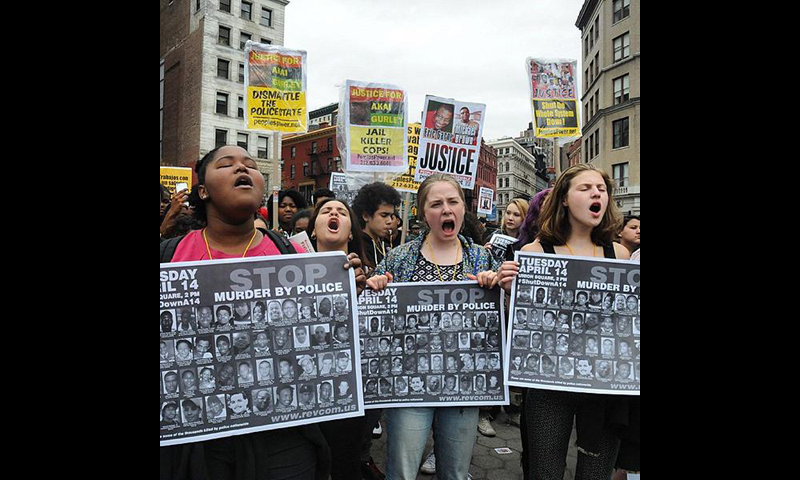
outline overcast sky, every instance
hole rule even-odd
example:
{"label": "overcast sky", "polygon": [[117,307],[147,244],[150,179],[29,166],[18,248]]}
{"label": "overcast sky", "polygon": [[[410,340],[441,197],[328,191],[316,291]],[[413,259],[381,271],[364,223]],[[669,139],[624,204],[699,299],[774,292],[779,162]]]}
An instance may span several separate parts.
{"label": "overcast sky", "polygon": [[285,47],[308,51],[308,109],[313,110],[338,101],[338,87],[345,79],[394,84],[407,90],[409,101],[409,121],[419,121],[426,94],[487,105],[483,136],[488,141],[507,136],[518,136],[532,120],[525,66],[525,57],[574,59],[578,61],[577,76],[580,99],[581,63],[581,35],[575,24],[584,0],[292,0],[286,8]]}

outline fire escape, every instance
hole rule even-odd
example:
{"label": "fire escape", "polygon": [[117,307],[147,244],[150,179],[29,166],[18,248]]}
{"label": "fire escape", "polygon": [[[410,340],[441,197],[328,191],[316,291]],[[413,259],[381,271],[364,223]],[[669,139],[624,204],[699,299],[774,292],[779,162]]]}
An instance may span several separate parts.
{"label": "fire escape", "polygon": [[[330,167],[327,162],[327,157],[333,155],[334,151],[332,141],[329,141],[326,146],[318,147],[315,141],[306,151],[307,155],[310,160],[310,165],[303,163],[304,177],[316,180],[318,178],[328,174],[335,169],[335,165],[331,164]],[[332,158],[330,162],[334,162]]]}

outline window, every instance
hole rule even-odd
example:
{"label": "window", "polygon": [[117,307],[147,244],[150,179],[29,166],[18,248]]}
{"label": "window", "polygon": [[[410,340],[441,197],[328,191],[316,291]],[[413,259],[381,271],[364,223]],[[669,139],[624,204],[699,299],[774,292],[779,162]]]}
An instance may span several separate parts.
{"label": "window", "polygon": [[267,26],[271,27],[272,25],[272,10],[262,7],[261,16],[261,24]]}
{"label": "window", "polygon": [[629,164],[624,162],[623,164],[613,165],[612,167],[613,177],[617,188],[627,186],[628,182],[628,178]]}
{"label": "window", "polygon": [[218,148],[227,145],[227,131],[225,130],[216,129],[215,132],[215,148]]}
{"label": "window", "polygon": [[309,166],[308,162],[304,162],[303,165],[303,176],[305,177],[309,177]]}
{"label": "window", "polygon": [[257,156],[260,158],[268,158],[268,137],[262,136],[258,136],[257,143]]}
{"label": "window", "polygon": [[237,145],[241,147],[246,150],[248,150],[248,134],[246,133],[237,133]]}
{"label": "window", "polygon": [[231,29],[227,27],[220,26],[219,29],[218,43],[222,45],[230,46],[230,33]]}
{"label": "window", "polygon": [[595,78],[598,77],[599,73],[599,52],[595,55],[594,66],[595,70],[594,71],[594,76]]}
{"label": "window", "polygon": [[290,168],[290,179],[294,179],[295,177],[295,173],[296,167],[295,165],[291,165]]}
{"label": "window", "polygon": [[588,56],[589,50],[589,36],[587,35],[584,39],[584,57]]}
{"label": "window", "polygon": [[585,81],[584,89],[588,89],[589,81],[589,74],[590,70],[588,69],[586,69],[583,77]]}
{"label": "window", "polygon": [[628,32],[622,35],[613,39],[614,60],[615,62],[621,60],[630,56],[630,36]]}
{"label": "window", "polygon": [[290,150],[290,154],[291,158],[295,158],[296,154],[296,147],[294,146],[292,146]]}
{"label": "window", "polygon": [[590,159],[591,140],[591,136],[586,139],[588,140],[584,149],[585,155],[585,162],[588,163]]}
{"label": "window", "polygon": [[332,171],[333,158],[328,158],[327,163],[327,170],[328,172]]}
{"label": "window", "polygon": [[510,163],[508,162],[506,162],[506,171],[509,171],[510,169]]}
{"label": "window", "polygon": [[594,115],[594,99],[595,98],[591,97],[589,103],[589,111],[592,116]]}
{"label": "window", "polygon": [[600,135],[600,131],[599,129],[595,132],[595,136],[596,135],[594,140],[595,142],[595,154],[596,156],[599,155],[599,143]]}
{"label": "window", "polygon": [[218,92],[216,99],[216,113],[224,115],[228,115],[228,94]]}
{"label": "window", "polygon": [[[200,9],[200,0],[195,0],[195,13],[197,13]],[[171,1],[170,3],[172,3]]]}
{"label": "window", "polygon": [[241,32],[240,35],[240,50],[244,50],[246,42],[252,39],[252,38],[251,34],[243,32]]}
{"label": "window", "polygon": [[333,138],[331,137],[330,136],[327,140],[327,151],[333,151]]}
{"label": "window", "polygon": [[589,83],[592,83],[594,79],[594,73],[595,69],[594,65],[594,61],[592,61],[590,62],[589,71],[590,76],[589,79]]}
{"label": "window", "polygon": [[316,141],[312,141],[311,146],[311,154],[316,154],[317,152],[317,143]]}
{"label": "window", "polygon": [[231,0],[221,0],[219,1],[220,7],[220,11],[231,13]]}
{"label": "window", "polygon": [[591,49],[593,46],[595,35],[595,29],[593,25],[590,29],[589,36],[589,48]]}
{"label": "window", "polygon": [[595,18],[594,25],[594,31],[595,35],[594,40],[598,40],[599,36],[599,16]]}
{"label": "window", "polygon": [[613,80],[614,94],[614,106],[628,100],[630,95],[629,75],[624,75]]}
{"label": "window", "polygon": [[222,59],[218,59],[217,70],[217,77],[227,79],[229,78],[229,61]]}
{"label": "window", "polygon": [[613,24],[629,16],[630,14],[630,0],[613,0]]}
{"label": "window", "polygon": [[629,118],[628,117],[612,122],[613,130],[613,148],[618,148],[625,147],[629,146]]}
{"label": "window", "polygon": [[261,43],[268,44],[272,44],[272,40],[265,38],[262,37],[261,39]]}
{"label": "window", "polygon": [[595,92],[594,99],[594,103],[595,109],[594,114],[597,114],[600,108],[599,99],[599,89]]}
{"label": "window", "polygon": [[244,97],[242,96],[238,96],[237,107],[237,117],[240,118],[244,118]]}
{"label": "window", "polygon": [[244,83],[245,67],[244,63],[239,63],[238,66],[239,66],[238,73],[238,82],[240,83]]}
{"label": "window", "polygon": [[241,4],[241,12],[240,14],[241,18],[248,20],[252,20],[252,3],[246,1],[242,1]]}

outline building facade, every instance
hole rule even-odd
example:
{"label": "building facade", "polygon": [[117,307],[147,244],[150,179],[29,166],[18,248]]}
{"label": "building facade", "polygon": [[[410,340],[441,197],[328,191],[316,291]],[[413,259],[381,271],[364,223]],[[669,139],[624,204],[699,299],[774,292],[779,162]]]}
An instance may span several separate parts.
{"label": "building facade", "polygon": [[497,177],[496,202],[499,221],[507,205],[512,198],[519,198],[529,199],[536,193],[546,187],[546,183],[542,186],[543,180],[537,176],[537,158],[513,138],[504,138],[488,142],[490,146],[494,148],[497,153]]}
{"label": "building facade", "polygon": [[496,150],[488,144],[482,138],[478,164],[478,169],[473,190],[465,190],[465,199],[468,207],[468,211],[475,213],[477,211],[480,189],[481,187],[488,188],[495,191],[495,200],[497,197],[496,189],[497,173],[497,157]]}
{"label": "building facade", "polygon": [[583,94],[581,98],[583,114],[581,154],[584,162],[592,163],[610,175],[615,181],[614,197],[620,210],[626,214],[640,215],[640,0],[585,0],[575,26],[581,30],[582,50]]}
{"label": "building facade", "polygon": [[[270,178],[275,179],[279,167],[280,147],[280,133],[246,130],[244,120],[244,72],[245,64],[244,45],[247,40],[278,45],[282,45],[284,41],[285,9],[289,2],[285,0],[160,0],[161,135],[160,140],[160,165],[192,166],[205,154],[221,145],[238,145],[246,149],[257,162],[269,188],[273,186]],[[266,187],[264,195],[270,195],[271,189]]]}
{"label": "building facade", "polygon": [[331,172],[341,172],[341,163],[339,151],[336,141],[336,127],[322,124],[319,128],[304,134],[291,135],[283,138],[282,149],[283,166],[282,171],[282,184],[284,189],[294,189],[302,193],[310,205],[311,203],[311,196],[314,191],[320,188],[327,188],[330,182]]}
{"label": "building facade", "polygon": [[554,143],[553,139],[548,139],[535,137],[532,122],[529,122],[528,129],[520,133],[520,136],[515,138],[516,142],[531,153],[536,158],[536,192],[540,191],[544,189],[554,181],[556,162],[554,155]]}

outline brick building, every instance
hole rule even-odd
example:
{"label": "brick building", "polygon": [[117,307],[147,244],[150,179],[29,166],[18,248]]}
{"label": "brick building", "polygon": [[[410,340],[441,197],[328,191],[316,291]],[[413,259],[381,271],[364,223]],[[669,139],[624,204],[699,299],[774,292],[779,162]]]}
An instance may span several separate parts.
{"label": "brick building", "polygon": [[278,166],[280,136],[276,133],[253,131],[244,128],[244,45],[247,40],[282,45],[284,40],[285,8],[289,2],[284,0],[160,0],[160,164],[172,166],[192,166],[204,155],[218,146],[236,144],[246,149],[257,162],[269,186],[270,177]]}
{"label": "brick building", "polygon": [[284,189],[295,189],[304,195],[309,204],[311,204],[311,195],[316,189],[329,187],[331,172],[342,172],[339,151],[336,142],[336,127],[321,123],[319,128],[304,134],[288,135],[283,138],[281,157],[283,161],[282,174],[282,184]]}
{"label": "brick building", "polygon": [[479,199],[480,187],[488,188],[495,191],[495,202],[497,198],[496,190],[497,172],[497,152],[481,138],[481,146],[474,189],[470,191],[465,191],[465,195],[469,211],[476,213]]}

